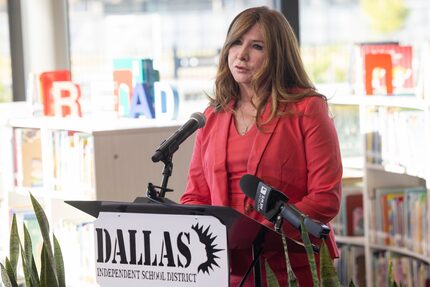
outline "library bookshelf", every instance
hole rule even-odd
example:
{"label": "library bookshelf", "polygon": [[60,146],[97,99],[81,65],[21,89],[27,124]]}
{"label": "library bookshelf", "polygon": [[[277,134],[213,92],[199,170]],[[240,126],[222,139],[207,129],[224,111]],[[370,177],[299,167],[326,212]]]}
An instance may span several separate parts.
{"label": "library bookshelf", "polygon": [[[430,106],[428,102],[413,96],[348,96],[334,97],[329,101],[339,135],[344,165],[343,196],[341,211],[333,223],[338,244],[342,254],[338,266],[338,273],[342,273],[340,283],[347,284],[352,279],[357,286],[386,286],[389,264],[392,264],[394,279],[406,286],[425,286],[426,279],[430,277],[430,223],[428,194],[430,187],[430,168],[427,163],[430,158]],[[360,279],[364,274],[365,280]]]}
{"label": "library bookshelf", "polygon": [[[429,103],[411,96],[334,96],[329,101],[339,135],[344,167],[342,210],[333,222],[344,264],[337,270],[342,280],[354,280],[357,286],[381,286],[379,275],[386,276],[388,259],[392,260],[397,268],[408,265],[407,270],[396,280],[416,287],[429,276],[430,252],[429,244],[430,232],[429,202],[430,170],[426,163],[430,157],[430,107]],[[105,200],[132,201],[136,197],[144,195],[149,182],[157,184],[161,181],[162,163],[151,163],[150,158],[157,146],[179,127],[179,123],[163,123],[137,119],[124,119],[106,120],[86,118],[79,119],[63,118],[27,118],[25,103],[6,107],[0,122],[1,159],[0,178],[0,230],[8,230],[11,214],[16,213],[19,219],[34,225],[28,193],[31,192],[43,204],[53,230],[64,247],[66,269],[75,269],[80,278],[67,278],[69,286],[94,286],[92,234],[91,223],[94,219],[65,204],[63,200]],[[188,165],[191,155],[193,142],[191,138],[184,142],[174,156],[173,174],[168,185],[176,191],[166,196],[176,201],[185,188]],[[394,231],[390,228],[397,225],[383,216],[381,204],[384,189],[397,188],[396,200],[389,203],[409,201],[416,208],[408,208],[399,204],[399,210],[421,210],[417,213],[396,217],[404,228]],[[8,249],[8,232],[0,232],[0,255],[3,259]],[[30,138],[30,145],[22,147],[23,140]],[[409,228],[417,225],[419,219],[421,228]],[[21,139],[21,146],[15,142]],[[409,197],[405,194],[415,194]]]}
{"label": "library bookshelf", "polygon": [[[29,191],[33,194],[43,206],[53,231],[61,243],[64,259],[68,286],[97,286],[95,282],[94,243],[92,226],[93,218],[66,204],[64,200],[106,200],[131,202],[137,197],[145,196],[148,183],[161,186],[163,163],[152,163],[151,157],[161,142],[175,132],[180,126],[179,122],[164,122],[141,119],[116,118],[114,119],[66,118],[43,117],[39,118],[12,117],[3,122],[1,138],[3,161],[9,164],[1,169],[0,204],[1,230],[8,230],[12,213],[16,214],[19,221],[23,221],[37,232],[37,225],[31,206]],[[175,191],[166,194],[167,197],[177,202],[185,187],[189,163],[194,141],[191,137],[183,143],[173,157],[173,171],[167,186]],[[3,259],[8,253],[8,232],[1,232],[0,254]],[[40,235],[34,234],[35,249],[41,246]]]}

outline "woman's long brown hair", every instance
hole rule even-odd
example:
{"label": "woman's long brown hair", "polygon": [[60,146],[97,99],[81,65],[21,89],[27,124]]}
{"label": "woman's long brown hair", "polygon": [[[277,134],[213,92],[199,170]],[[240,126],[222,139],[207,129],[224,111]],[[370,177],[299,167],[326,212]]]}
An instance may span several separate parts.
{"label": "woman's long brown hair", "polygon": [[[210,104],[214,107],[216,111],[226,110],[230,101],[233,100],[238,101],[240,96],[239,91],[239,86],[234,79],[228,67],[228,52],[233,43],[241,37],[255,25],[258,24],[262,32],[267,53],[267,57],[259,71],[254,75],[251,84],[258,98],[257,115],[257,126],[262,125],[259,121],[261,113],[269,100],[271,101],[271,108],[269,121],[274,117],[284,114],[278,110],[281,103],[289,103],[296,102],[307,96],[318,96],[325,97],[317,93],[304,68],[301,58],[297,40],[292,28],[286,19],[280,12],[264,7],[255,7],[244,10],[236,16],[230,25],[225,42],[221,50],[219,64],[215,82],[215,97],[210,99]],[[291,90],[297,91],[292,93]]]}

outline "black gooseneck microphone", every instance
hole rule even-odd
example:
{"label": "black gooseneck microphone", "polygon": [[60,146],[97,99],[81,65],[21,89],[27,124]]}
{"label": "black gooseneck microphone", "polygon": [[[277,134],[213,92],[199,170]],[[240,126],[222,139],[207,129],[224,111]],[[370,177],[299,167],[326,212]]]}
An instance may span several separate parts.
{"label": "black gooseneck microphone", "polygon": [[288,199],[286,195],[266,184],[257,177],[246,173],[240,180],[240,186],[245,195],[255,200],[255,209],[271,222],[275,222],[279,214],[286,220],[296,228],[300,230],[301,222],[303,220],[305,227],[309,233],[318,238],[324,238],[330,233],[330,228],[326,225],[310,218],[297,209],[294,205],[287,203]]}
{"label": "black gooseneck microphone", "polygon": [[152,157],[152,161],[156,162],[168,160],[178,149],[180,144],[184,141],[199,128],[201,128],[205,125],[206,119],[202,113],[197,112],[192,114],[189,120],[183,125],[172,135],[161,143]]}

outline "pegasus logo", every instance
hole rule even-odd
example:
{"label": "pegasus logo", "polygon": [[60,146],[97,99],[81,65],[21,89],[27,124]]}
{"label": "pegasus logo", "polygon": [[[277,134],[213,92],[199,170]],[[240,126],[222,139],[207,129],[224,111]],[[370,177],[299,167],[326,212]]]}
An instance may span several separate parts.
{"label": "pegasus logo", "polygon": [[269,189],[265,186],[261,184],[260,183],[260,188],[258,192],[257,191],[256,203],[256,207],[257,211],[261,212],[265,210],[264,209],[266,198],[266,194],[268,190]]}
{"label": "pegasus logo", "polygon": [[260,193],[264,195],[266,195],[267,189],[265,186],[261,186]]}

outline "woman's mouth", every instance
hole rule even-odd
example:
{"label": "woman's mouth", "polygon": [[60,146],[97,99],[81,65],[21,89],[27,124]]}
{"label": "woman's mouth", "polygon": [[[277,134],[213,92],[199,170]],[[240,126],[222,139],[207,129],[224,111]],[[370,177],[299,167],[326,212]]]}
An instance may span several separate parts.
{"label": "woman's mouth", "polygon": [[244,73],[242,72],[247,72],[248,70],[248,69],[242,66],[235,66],[235,69],[239,72]]}

